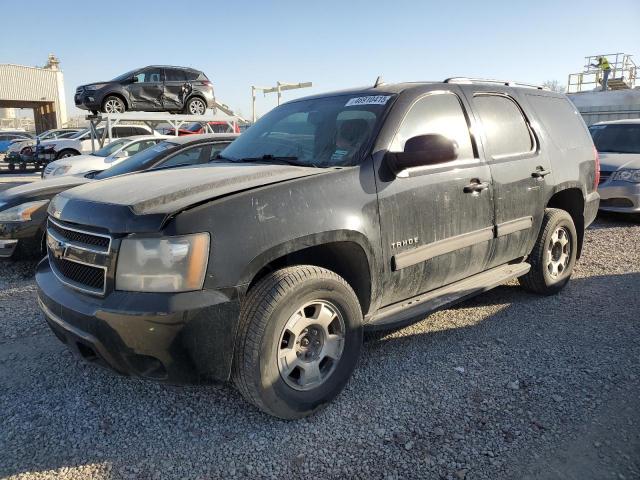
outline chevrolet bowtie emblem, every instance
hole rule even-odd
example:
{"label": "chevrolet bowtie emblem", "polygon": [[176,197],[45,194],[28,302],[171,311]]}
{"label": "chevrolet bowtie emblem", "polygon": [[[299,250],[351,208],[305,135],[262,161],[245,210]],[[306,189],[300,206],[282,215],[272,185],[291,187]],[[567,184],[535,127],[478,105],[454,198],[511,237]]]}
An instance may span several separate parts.
{"label": "chevrolet bowtie emblem", "polygon": [[49,234],[47,238],[47,243],[52,254],[55,258],[59,259],[63,259],[66,253],[68,246],[65,242],[60,241],[54,238]]}

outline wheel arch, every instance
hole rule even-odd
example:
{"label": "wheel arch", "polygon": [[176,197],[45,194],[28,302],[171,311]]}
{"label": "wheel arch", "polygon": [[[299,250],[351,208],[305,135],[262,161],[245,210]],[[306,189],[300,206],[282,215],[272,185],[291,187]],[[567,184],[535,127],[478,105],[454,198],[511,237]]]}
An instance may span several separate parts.
{"label": "wheel arch", "polygon": [[269,249],[256,257],[252,260],[243,274],[241,284],[246,286],[246,292],[269,273],[285,267],[299,265],[312,265],[328,269],[343,277],[353,289],[357,296],[364,315],[369,311],[376,287],[372,280],[376,278],[372,274],[373,254],[370,246],[362,234],[352,231],[334,231],[295,239]]}
{"label": "wheel arch", "polygon": [[104,94],[100,104],[101,109],[104,109],[104,105],[108,97],[112,96],[120,98],[124,103],[127,110],[131,108],[128,100],[124,94],[120,92],[116,91],[114,91]]}
{"label": "wheel arch", "polygon": [[585,198],[582,189],[577,185],[569,184],[561,188],[556,189],[548,201],[546,207],[549,208],[557,208],[567,211],[572,218],[576,229],[578,246],[576,259],[580,257],[584,239],[585,224],[584,215]]}

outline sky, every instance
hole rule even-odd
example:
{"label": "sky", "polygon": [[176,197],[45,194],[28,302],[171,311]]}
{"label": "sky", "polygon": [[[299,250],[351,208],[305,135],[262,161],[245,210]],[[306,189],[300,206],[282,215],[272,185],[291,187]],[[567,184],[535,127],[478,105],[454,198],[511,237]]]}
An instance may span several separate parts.
{"label": "sky", "polygon": [[[387,82],[435,80],[456,76],[508,79],[531,83],[555,80],[566,85],[568,74],[581,71],[585,55],[620,52],[638,55],[635,59],[640,65],[640,0],[597,1],[593,0],[481,1],[473,0],[315,1],[169,1],[111,0],[107,2],[82,2],[62,0],[2,1],[3,23],[0,44],[0,63],[43,66],[50,52],[59,57],[64,75],[69,116],[81,114],[73,105],[73,92],[78,85],[112,78],[131,69],[152,64],[174,64],[203,70],[213,82],[217,99],[246,117],[251,117],[251,85],[272,86],[278,81],[294,83],[312,81],[314,87],[283,93],[283,101],[322,92],[373,84],[379,74]],[[262,114],[276,105],[275,93],[266,97],[258,95],[257,112]]]}

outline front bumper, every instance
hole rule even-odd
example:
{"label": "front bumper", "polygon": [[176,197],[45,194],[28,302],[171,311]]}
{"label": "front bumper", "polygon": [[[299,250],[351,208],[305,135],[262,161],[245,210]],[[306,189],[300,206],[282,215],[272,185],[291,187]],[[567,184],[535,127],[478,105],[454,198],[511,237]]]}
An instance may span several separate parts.
{"label": "front bumper", "polygon": [[23,222],[14,222],[0,223],[0,258],[10,258],[14,253],[20,242],[22,251],[32,254],[35,256],[42,253],[42,241],[45,224],[45,219],[34,217],[31,221]]}
{"label": "front bumper", "polygon": [[222,291],[209,290],[171,294],[124,292],[115,291],[102,298],[88,296],[64,285],[55,277],[46,258],[38,266],[36,274],[39,303],[47,322],[58,338],[80,357],[125,375],[137,376],[175,384],[196,383],[228,380],[230,376],[239,307],[236,288]]}
{"label": "front bumper", "polygon": [[78,94],[77,92],[74,96],[74,102],[76,107],[81,109],[88,110],[100,110],[101,107],[97,91],[90,92],[85,92]]}
{"label": "front bumper", "polygon": [[608,181],[597,188],[601,197],[600,210],[625,213],[640,213],[640,184],[620,181]]}

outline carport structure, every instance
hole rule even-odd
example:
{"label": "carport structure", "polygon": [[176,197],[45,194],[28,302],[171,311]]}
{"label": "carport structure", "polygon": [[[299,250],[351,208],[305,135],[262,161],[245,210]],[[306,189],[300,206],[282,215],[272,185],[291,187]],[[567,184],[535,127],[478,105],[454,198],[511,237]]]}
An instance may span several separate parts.
{"label": "carport structure", "polygon": [[0,108],[33,108],[36,131],[39,133],[45,130],[55,128],[60,128],[67,122],[66,103],[64,89],[63,75],[59,68],[59,60],[53,55],[49,55],[48,61],[44,68],[10,64],[0,64]]}

